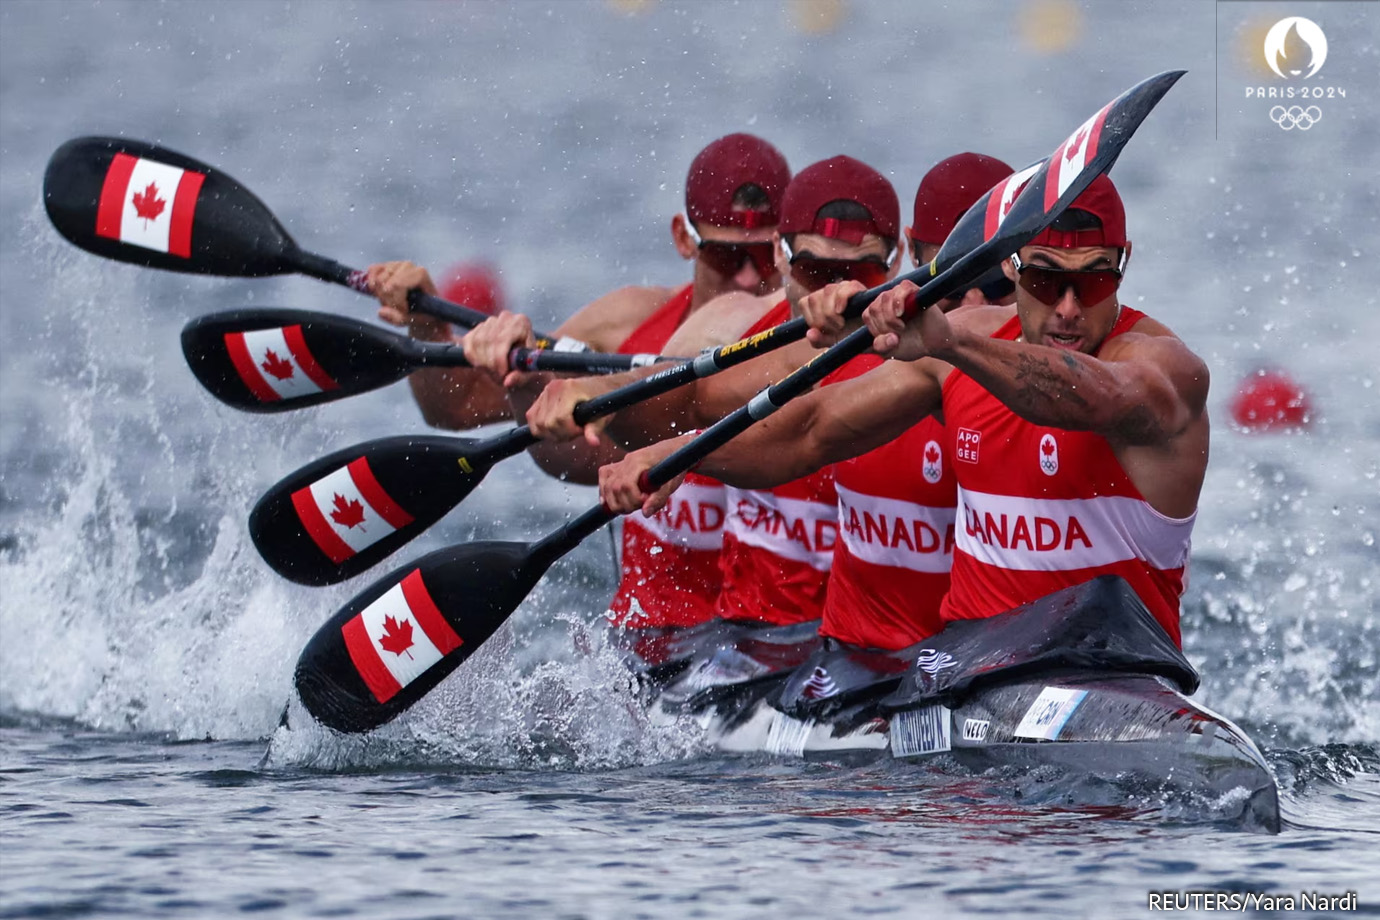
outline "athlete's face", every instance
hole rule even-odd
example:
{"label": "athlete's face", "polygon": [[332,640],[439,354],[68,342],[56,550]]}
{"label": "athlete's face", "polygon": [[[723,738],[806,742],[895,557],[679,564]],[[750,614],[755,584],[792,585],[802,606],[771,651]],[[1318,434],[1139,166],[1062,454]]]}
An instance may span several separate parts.
{"label": "athlete's face", "polygon": [[813,233],[796,233],[790,242],[779,238],[776,250],[777,267],[785,281],[785,292],[793,310],[806,295],[839,280],[857,280],[869,288],[894,278],[899,266],[896,251],[880,236],[868,233],[858,244]]}
{"label": "athlete's face", "polygon": [[720,294],[741,291],[756,295],[764,295],[780,287],[781,279],[774,263],[773,242],[775,226],[768,226],[746,229],[739,227],[724,227],[703,223],[691,228],[687,221],[690,238],[699,237],[695,243],[695,281],[709,298]]}
{"label": "athlete's face", "polygon": [[1025,342],[1087,353],[1094,353],[1115,325],[1119,309],[1117,290],[1120,280],[1120,250],[1110,247],[1086,247],[1067,249],[1042,246],[1027,246],[1020,250],[1015,260],[1006,260],[1002,269],[1016,284],[1016,304]]}

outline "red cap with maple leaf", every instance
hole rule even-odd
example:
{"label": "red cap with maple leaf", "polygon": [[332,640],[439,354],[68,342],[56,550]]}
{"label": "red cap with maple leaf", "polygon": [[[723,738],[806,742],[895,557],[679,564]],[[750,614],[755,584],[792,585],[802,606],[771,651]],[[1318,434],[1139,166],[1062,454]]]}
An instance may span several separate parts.
{"label": "red cap with maple leaf", "polygon": [[[780,234],[813,233],[858,244],[868,232],[895,241],[899,236],[900,212],[899,200],[893,186],[884,176],[868,165],[851,157],[841,155],[815,163],[798,173],[791,181],[784,196],[779,230]],[[818,217],[819,211],[834,201],[853,202],[866,210],[870,218],[862,220],[844,220]]]}
{"label": "red cap with maple leaf", "polygon": [[[781,211],[782,196],[791,178],[790,169],[784,156],[768,142],[750,134],[734,133],[716,140],[703,149],[691,162],[686,181],[686,212],[692,224],[706,223],[714,226],[751,228],[776,225]],[[746,185],[755,185],[767,198],[767,208],[760,210],[734,209],[734,197]]]}

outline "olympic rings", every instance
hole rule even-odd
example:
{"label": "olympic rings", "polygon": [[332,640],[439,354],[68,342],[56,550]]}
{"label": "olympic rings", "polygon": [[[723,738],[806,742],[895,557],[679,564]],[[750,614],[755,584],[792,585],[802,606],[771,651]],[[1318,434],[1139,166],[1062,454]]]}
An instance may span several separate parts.
{"label": "olympic rings", "polygon": [[1297,127],[1300,130],[1308,130],[1316,123],[1321,120],[1321,109],[1316,106],[1310,106],[1305,109],[1296,105],[1286,108],[1280,105],[1276,105],[1270,110],[1269,117],[1283,130],[1291,130]]}

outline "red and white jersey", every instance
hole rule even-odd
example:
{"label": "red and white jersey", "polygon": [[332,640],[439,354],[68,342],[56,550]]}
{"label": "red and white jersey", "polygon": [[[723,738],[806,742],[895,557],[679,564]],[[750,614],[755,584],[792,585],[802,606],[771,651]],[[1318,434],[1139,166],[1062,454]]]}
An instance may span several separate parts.
{"label": "red and white jersey", "polygon": [[[769,490],[752,490],[726,487],[727,515],[720,563],[724,579],[716,613],[723,618],[760,620],[776,624],[792,624],[822,617],[825,590],[838,532],[838,522],[832,468],[828,468]],[[789,301],[783,300],[743,334],[745,338],[790,319]]]}
{"label": "red and white jersey", "polygon": [[[608,612],[614,624],[634,628],[691,626],[713,618],[722,580],[719,559],[727,508],[723,485],[717,481],[691,472],[663,510],[650,519],[635,513],[624,517],[622,535],[622,578]],[[687,285],[632,333],[619,348],[620,354],[658,353],[689,313],[693,286]]]}
{"label": "red and white jersey", "polygon": [[[944,383],[943,406],[958,482],[958,516],[951,590],[941,610],[945,620],[987,617],[1105,573],[1123,576],[1176,643],[1180,643],[1179,608],[1195,515],[1180,519],[1167,518],[1149,505],[1127,476],[1106,439],[1097,434],[1038,426],[1023,420],[964,373],[954,369]],[[1109,338],[1129,331],[1145,314],[1124,306]],[[994,334],[994,338],[1016,340],[1021,330],[1014,318]]]}
{"label": "red and white jersey", "polygon": [[[821,634],[858,646],[895,650],[917,643],[941,630],[940,606],[949,587],[955,532],[956,482],[942,423],[930,416],[894,440],[867,453],[834,465],[839,531],[828,583]],[[881,357],[869,355],[856,359],[825,379],[825,385],[859,376],[881,364]]]}

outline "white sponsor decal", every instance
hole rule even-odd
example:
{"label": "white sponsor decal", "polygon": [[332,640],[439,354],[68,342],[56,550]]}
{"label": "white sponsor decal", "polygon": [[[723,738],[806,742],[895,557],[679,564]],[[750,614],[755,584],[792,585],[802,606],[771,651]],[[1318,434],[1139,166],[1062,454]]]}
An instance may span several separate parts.
{"label": "white sponsor decal", "polygon": [[1026,713],[1013,733],[1016,738],[1054,740],[1086,696],[1088,691],[1057,687],[1045,687]]}
{"label": "white sponsor decal", "polygon": [[980,720],[965,718],[962,733],[962,737],[965,741],[980,742],[985,740],[991,723],[987,720]]}
{"label": "white sponsor decal", "polygon": [[834,504],[783,497],[767,492],[726,487],[729,512],[724,530],[743,543],[763,549],[781,558],[804,563],[820,571],[827,571],[831,565],[833,548],[838,536],[838,512]]}
{"label": "white sponsor decal", "polygon": [[889,739],[893,755],[900,757],[938,753],[951,750],[951,711],[941,705],[930,705],[919,709],[905,710],[891,716],[889,731]]}
{"label": "white sponsor decal", "polygon": [[1187,563],[1194,516],[1176,520],[1161,515],[1142,500],[1124,496],[1102,496],[1086,499],[1037,499],[967,491],[959,487],[956,548],[985,564],[1021,571],[1060,571],[1101,566],[1136,558],[1162,570],[1178,569]]}
{"label": "white sponsor decal", "polygon": [[931,649],[922,649],[917,656],[916,666],[927,673],[934,675],[945,669],[957,666],[957,661],[949,653]]}
{"label": "white sponsor decal", "polygon": [[981,436],[981,432],[972,429],[960,427],[957,434],[955,456],[958,461],[977,464],[979,458],[979,451]]}
{"label": "white sponsor decal", "polygon": [[838,517],[844,543],[852,557],[873,564],[922,572],[942,573],[950,570],[955,536],[955,509],[931,507],[902,500],[867,495],[838,485]]}
{"label": "white sponsor decal", "polygon": [[773,711],[764,747],[767,753],[778,755],[802,756],[810,731],[811,723],[796,720],[779,711]]}
{"label": "white sponsor decal", "polygon": [[635,513],[627,518],[625,523],[642,528],[666,544],[693,550],[716,550],[721,547],[725,515],[725,487],[698,483],[684,483],[674,492],[666,507],[649,519]]}
{"label": "white sponsor decal", "polygon": [[823,699],[831,697],[838,693],[838,686],[826,669],[822,666],[817,666],[802,688],[801,695],[807,699]]}

